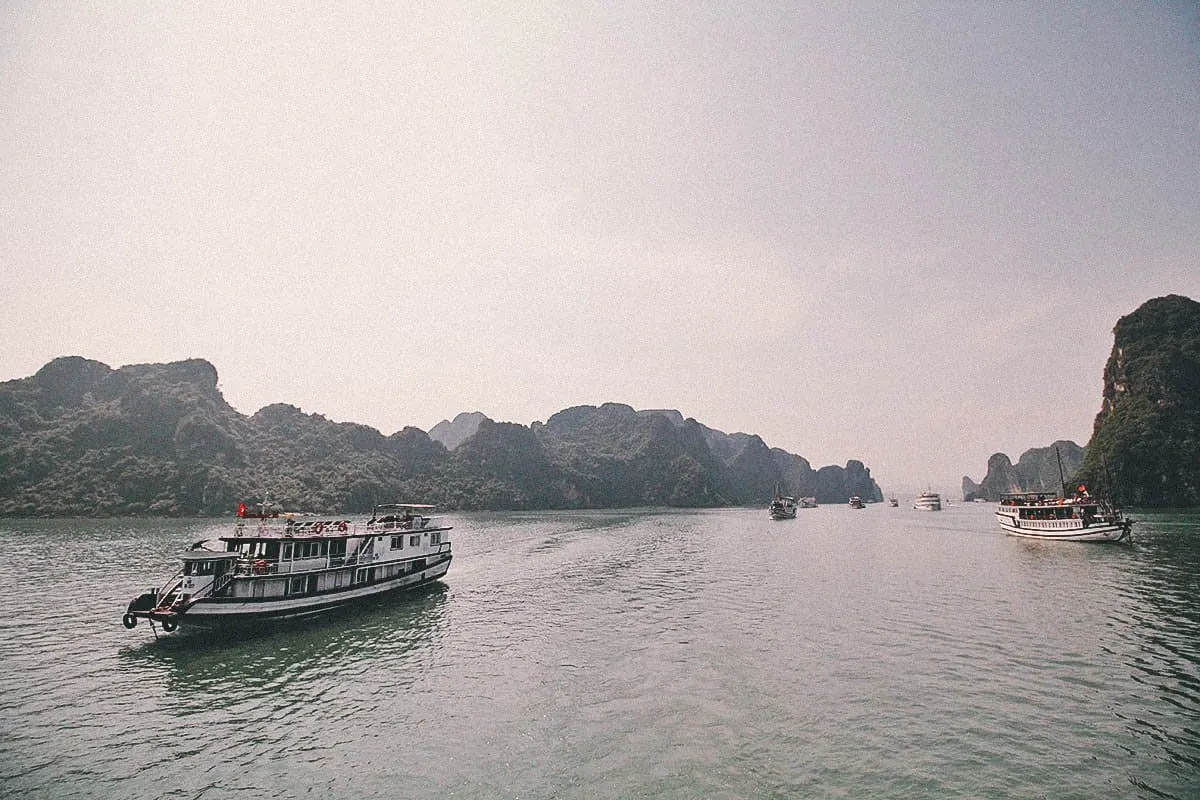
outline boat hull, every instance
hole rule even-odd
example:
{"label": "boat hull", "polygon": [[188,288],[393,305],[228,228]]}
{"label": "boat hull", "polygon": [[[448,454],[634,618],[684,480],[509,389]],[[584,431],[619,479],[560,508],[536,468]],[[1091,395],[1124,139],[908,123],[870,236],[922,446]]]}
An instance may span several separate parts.
{"label": "boat hull", "polygon": [[[1045,521],[1015,519],[1008,515],[997,513],[996,517],[1001,527],[1007,534],[1024,538],[1060,541],[1101,542],[1122,542],[1130,536],[1130,523],[1126,521],[1111,523],[1094,523],[1085,527],[1077,521]],[[1064,526],[1063,522],[1075,523]]]}
{"label": "boat hull", "polygon": [[428,565],[423,570],[370,583],[336,590],[296,596],[272,598],[206,597],[183,609],[176,611],[157,609],[146,612],[132,612],[134,616],[162,623],[168,628],[180,627],[206,630],[310,618],[361,602],[380,599],[410,591],[438,582],[448,571],[452,557],[448,554],[441,560]]}

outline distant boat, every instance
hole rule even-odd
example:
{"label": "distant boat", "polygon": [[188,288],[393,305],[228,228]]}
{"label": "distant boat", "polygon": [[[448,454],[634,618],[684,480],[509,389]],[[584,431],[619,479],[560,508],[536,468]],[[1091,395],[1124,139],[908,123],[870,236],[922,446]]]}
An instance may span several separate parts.
{"label": "distant boat", "polygon": [[932,511],[941,511],[941,499],[938,493],[926,490],[919,494],[912,507],[917,510]]}
{"label": "distant boat", "polygon": [[859,496],[850,496],[848,504],[850,508],[855,509],[862,509],[866,507],[862,500]]}
{"label": "distant boat", "polygon": [[799,507],[803,509],[817,508],[818,504],[815,497],[802,497],[799,501]]}
{"label": "distant boat", "polygon": [[771,502],[768,509],[771,519],[776,520],[790,519],[795,518],[797,511],[797,502],[794,497],[782,495],[776,495]]}
{"label": "distant boat", "polygon": [[898,507],[899,503],[898,499],[894,497],[890,497],[888,501],[890,507]]}

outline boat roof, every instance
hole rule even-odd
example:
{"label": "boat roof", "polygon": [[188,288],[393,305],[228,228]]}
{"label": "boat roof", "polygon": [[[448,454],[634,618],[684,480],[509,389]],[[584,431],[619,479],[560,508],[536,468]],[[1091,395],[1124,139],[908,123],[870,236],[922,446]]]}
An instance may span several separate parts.
{"label": "boat roof", "polygon": [[202,561],[222,559],[235,560],[239,558],[241,554],[237,552],[223,551],[216,551],[204,549],[192,549],[184,552],[181,556],[182,560],[187,561]]}
{"label": "boat roof", "polygon": [[1055,504],[1070,505],[1099,505],[1102,499],[1095,497],[1082,497],[1078,496],[1064,497],[1056,492],[1023,492],[1001,493],[1001,500],[1017,500],[1038,503],[1044,503],[1052,500]]}
{"label": "boat roof", "polygon": [[375,511],[386,510],[418,510],[422,511],[435,509],[436,505],[426,504],[393,503],[389,504],[377,504],[374,508]]}

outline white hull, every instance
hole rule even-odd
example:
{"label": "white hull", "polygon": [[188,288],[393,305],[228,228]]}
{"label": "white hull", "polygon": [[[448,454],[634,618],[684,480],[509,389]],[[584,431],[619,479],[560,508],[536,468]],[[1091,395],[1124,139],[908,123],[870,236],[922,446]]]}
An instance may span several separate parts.
{"label": "white hull", "polygon": [[1129,537],[1129,529],[1126,523],[1093,523],[1085,527],[1081,519],[1051,520],[1025,520],[1017,519],[1008,514],[997,512],[996,517],[1001,527],[1007,534],[1027,538],[1061,541],[1102,542],[1119,542]]}
{"label": "white hull", "polygon": [[234,625],[304,618],[326,613],[356,602],[411,590],[438,580],[447,573],[451,560],[448,555],[443,562],[431,565],[424,570],[362,586],[304,596],[264,599],[204,598],[182,612],[165,618],[183,627],[212,628]]}

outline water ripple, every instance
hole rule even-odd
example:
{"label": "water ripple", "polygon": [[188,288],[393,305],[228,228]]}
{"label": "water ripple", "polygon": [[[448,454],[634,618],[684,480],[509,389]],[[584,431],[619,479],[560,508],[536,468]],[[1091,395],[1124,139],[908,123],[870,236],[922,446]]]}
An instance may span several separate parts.
{"label": "water ripple", "polygon": [[[938,516],[874,507],[860,513],[826,506],[775,524],[760,510],[465,515],[454,520],[455,563],[443,587],[370,610],[252,636],[174,635],[156,639],[142,626],[126,632],[118,620],[127,600],[171,571],[177,550],[216,531],[209,522],[19,521],[0,532],[0,795],[153,798],[295,797],[715,797],[830,796],[1191,798],[1200,795],[1200,573],[1200,528],[1192,517],[1145,515],[1133,548],[1027,542],[996,534],[989,509],[951,507]],[[29,619],[27,597],[62,599],[54,617]]]}

